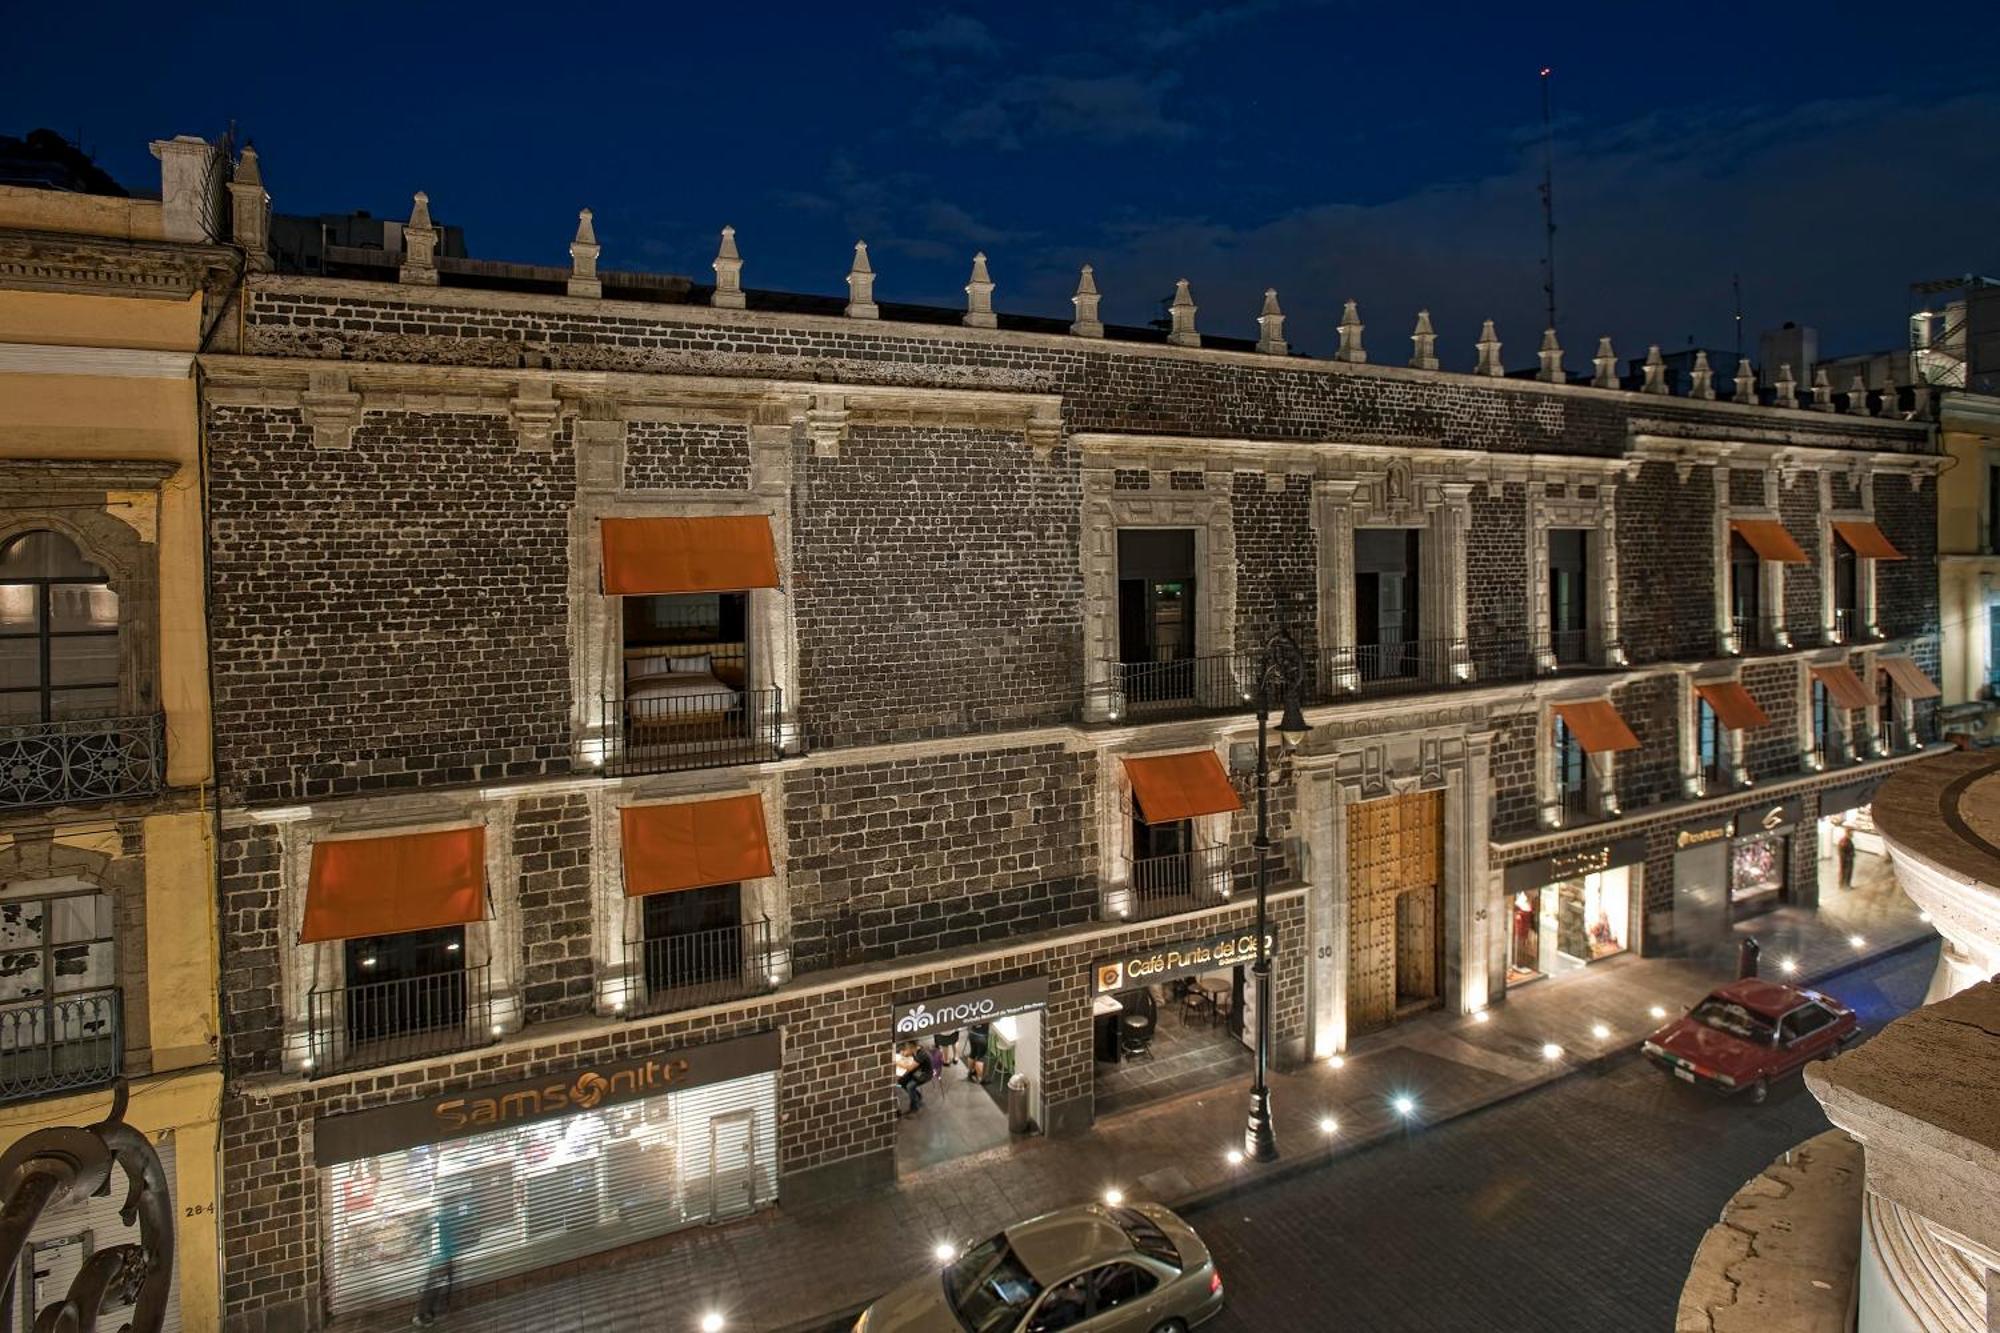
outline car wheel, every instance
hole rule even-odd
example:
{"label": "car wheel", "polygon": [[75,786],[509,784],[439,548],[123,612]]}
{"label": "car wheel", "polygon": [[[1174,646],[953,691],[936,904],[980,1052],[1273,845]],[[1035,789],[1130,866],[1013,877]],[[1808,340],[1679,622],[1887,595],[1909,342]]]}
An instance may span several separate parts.
{"label": "car wheel", "polygon": [[1769,1086],[1768,1079],[1760,1077],[1748,1090],[1748,1099],[1752,1105],[1761,1105],[1765,1103],[1769,1094]]}
{"label": "car wheel", "polygon": [[1187,1327],[1184,1322],[1178,1319],[1170,1319],[1154,1327],[1153,1333],[1187,1333]]}

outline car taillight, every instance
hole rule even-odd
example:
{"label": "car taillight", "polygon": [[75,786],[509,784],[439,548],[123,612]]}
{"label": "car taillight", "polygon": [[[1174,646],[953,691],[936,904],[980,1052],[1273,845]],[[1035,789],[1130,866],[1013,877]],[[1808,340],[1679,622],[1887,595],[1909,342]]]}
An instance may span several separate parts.
{"label": "car taillight", "polygon": [[1212,1296],[1220,1293],[1222,1289],[1223,1283],[1218,1271],[1212,1271],[1209,1286],[1209,1291]]}

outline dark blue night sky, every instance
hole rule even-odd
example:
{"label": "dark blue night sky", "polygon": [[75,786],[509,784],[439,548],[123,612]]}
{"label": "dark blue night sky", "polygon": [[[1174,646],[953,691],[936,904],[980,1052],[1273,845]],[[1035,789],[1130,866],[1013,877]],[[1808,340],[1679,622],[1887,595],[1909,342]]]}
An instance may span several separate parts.
{"label": "dark blue night sky", "polygon": [[0,57],[0,133],[46,126],[77,136],[127,185],[157,184],[146,141],[179,133],[217,134],[232,121],[258,145],[279,211],[403,214],[420,187],[478,257],[562,264],[578,206],[594,207],[606,266],[706,275],[719,226],[736,225],[750,286],[839,293],[855,237],[870,241],[879,299],[958,303],[972,251],[988,252],[1002,310],[1066,316],[1077,264],[1095,263],[1108,319],[1146,321],[1179,275],[1192,278],[1204,332],[1250,335],[1263,287],[1279,288],[1295,347],[1328,352],[1342,298],[1359,298],[1373,359],[1402,363],[1415,309],[1432,309],[1447,367],[1470,369],[1479,319],[1496,318],[1509,366],[1532,365],[1542,320],[1538,67],[1554,67],[1560,332],[1574,370],[1604,332],[1630,357],[1647,344],[1733,346],[1731,274],[1741,273],[1748,331],[1793,319],[1818,325],[1829,353],[1890,346],[1903,337],[1911,281],[2000,269],[2000,14],[1997,6],[1333,3],[888,5],[429,5],[90,6],[90,10],[14,5]]}

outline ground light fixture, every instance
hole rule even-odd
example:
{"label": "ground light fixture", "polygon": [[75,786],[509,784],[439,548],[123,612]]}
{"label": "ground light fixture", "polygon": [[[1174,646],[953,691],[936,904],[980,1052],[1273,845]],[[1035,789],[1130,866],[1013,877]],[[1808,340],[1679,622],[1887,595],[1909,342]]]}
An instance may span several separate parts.
{"label": "ground light fixture", "polygon": [[1790,957],[1780,960],[1780,967],[1782,971],[1788,975],[1796,973],[1798,969],[1798,965],[1795,959]]}
{"label": "ground light fixture", "polygon": [[1560,1059],[1564,1053],[1563,1047],[1557,1043],[1549,1042],[1542,1045],[1541,1052],[1545,1060],[1552,1061]]}
{"label": "ground light fixture", "polygon": [[1652,1005],[1649,1010],[1649,1016],[1656,1021],[1663,1020],[1667,1017],[1667,1011],[1663,1006],[1657,1005]]}
{"label": "ground light fixture", "polygon": [[1330,1137],[1338,1132],[1338,1124],[1335,1118],[1331,1116],[1324,1116],[1319,1123],[1319,1127],[1322,1133]]}
{"label": "ground light fixture", "polygon": [[711,1310],[703,1314],[700,1320],[699,1327],[702,1333],[721,1333],[725,1326],[724,1318],[719,1312]]}
{"label": "ground light fixture", "polygon": [[1225,1154],[1225,1159],[1230,1166],[1240,1166],[1244,1160],[1244,1153],[1239,1149],[1232,1148]]}
{"label": "ground light fixture", "polygon": [[1392,1100],[1391,1105],[1398,1115],[1407,1119],[1414,1114],[1416,1107],[1414,1098],[1406,1094],[1398,1094]]}
{"label": "ground light fixture", "polygon": [[1490,1022],[1490,1012],[1485,1009],[1481,1009],[1474,1012],[1471,1016],[1473,1022],[1477,1024],[1484,1024]]}
{"label": "ground light fixture", "polygon": [[1103,1196],[1104,1203],[1110,1207],[1117,1207],[1123,1204],[1125,1197],[1122,1191],[1114,1187],[1106,1190]]}
{"label": "ground light fixture", "polygon": [[1848,942],[1852,948],[1859,950],[1865,948],[1867,941],[1861,934],[1853,934],[1848,937]]}
{"label": "ground light fixture", "polygon": [[942,1263],[950,1262],[956,1256],[956,1247],[948,1242],[940,1241],[934,1245],[933,1250],[934,1259]]}
{"label": "ground light fixture", "polygon": [[1927,911],[1919,913],[1919,922],[1925,924],[1930,924],[1932,921],[1932,915]]}
{"label": "ground light fixture", "polygon": [[1326,1063],[1329,1068],[1337,1070],[1343,1068],[1345,1064],[1344,1056],[1340,1054],[1334,1054],[1327,1058]]}
{"label": "ground light fixture", "polygon": [[1611,1035],[1611,1031],[1607,1024],[1600,1022],[1593,1025],[1591,1031],[1593,1038],[1600,1041],[1608,1039]]}

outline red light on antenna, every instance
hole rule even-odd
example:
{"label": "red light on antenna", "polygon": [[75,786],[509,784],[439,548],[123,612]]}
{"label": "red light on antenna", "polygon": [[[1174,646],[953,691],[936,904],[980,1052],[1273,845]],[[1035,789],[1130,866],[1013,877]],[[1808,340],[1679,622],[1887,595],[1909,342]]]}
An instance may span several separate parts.
{"label": "red light on antenna", "polygon": [[1543,67],[1540,71],[1540,76],[1546,78],[1552,73],[1552,67]]}

